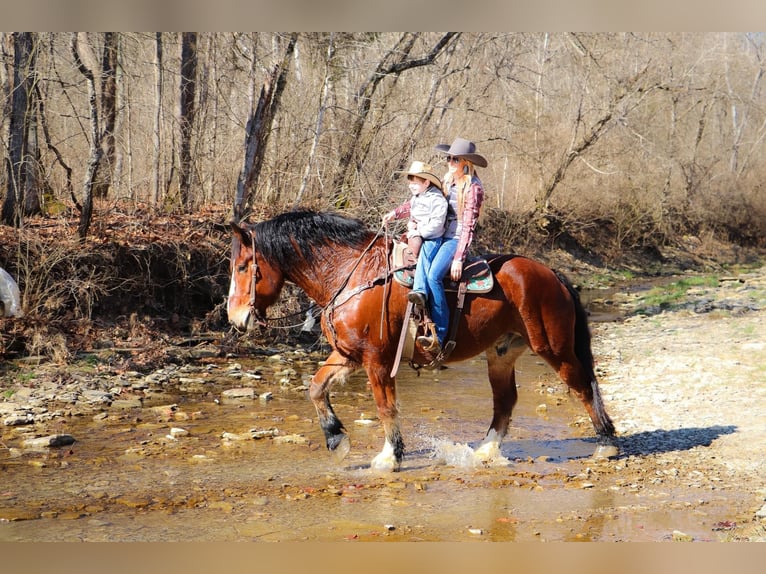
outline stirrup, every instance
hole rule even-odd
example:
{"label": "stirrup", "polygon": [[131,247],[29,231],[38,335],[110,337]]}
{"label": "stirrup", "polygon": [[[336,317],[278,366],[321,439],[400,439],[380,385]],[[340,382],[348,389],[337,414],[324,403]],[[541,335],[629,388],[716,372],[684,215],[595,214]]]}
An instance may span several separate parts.
{"label": "stirrup", "polygon": [[434,354],[441,354],[441,347],[437,339],[439,338],[428,335],[422,335],[417,337],[416,341],[424,350]]}

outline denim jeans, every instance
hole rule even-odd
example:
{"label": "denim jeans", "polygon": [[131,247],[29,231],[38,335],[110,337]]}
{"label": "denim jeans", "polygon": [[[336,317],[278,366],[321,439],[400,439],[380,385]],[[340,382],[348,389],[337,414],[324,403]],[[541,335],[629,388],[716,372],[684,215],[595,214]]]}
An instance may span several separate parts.
{"label": "denim jeans", "polygon": [[449,271],[458,243],[458,237],[448,239],[424,241],[418,260],[413,285],[413,291],[417,291],[425,294],[431,310],[431,318],[435,323],[438,339],[442,346],[446,341],[449,325],[449,310],[443,285],[443,279]]}

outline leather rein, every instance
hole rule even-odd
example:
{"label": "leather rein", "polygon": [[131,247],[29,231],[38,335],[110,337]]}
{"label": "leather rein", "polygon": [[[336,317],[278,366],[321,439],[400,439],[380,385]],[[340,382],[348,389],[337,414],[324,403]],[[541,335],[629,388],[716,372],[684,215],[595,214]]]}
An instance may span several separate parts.
{"label": "leather rein", "polygon": [[[395,268],[389,268],[389,258],[386,256],[386,267],[384,271],[374,278],[358,285],[349,291],[345,291],[349,280],[363,258],[370,250],[380,235],[380,229],[360,254],[348,275],[322,311],[327,317],[327,323],[335,339],[336,333],[330,316],[334,310],[344,304],[357,295],[381,283],[387,284],[395,272],[412,266],[406,266]],[[256,296],[257,276],[259,271],[256,256],[255,234],[250,233],[252,254],[253,261],[252,266],[249,307],[260,326],[267,326],[267,322],[294,316],[302,315],[305,311],[299,312],[281,317],[269,318],[264,315],[260,315],[256,310]],[[343,293],[343,297],[339,296]]]}

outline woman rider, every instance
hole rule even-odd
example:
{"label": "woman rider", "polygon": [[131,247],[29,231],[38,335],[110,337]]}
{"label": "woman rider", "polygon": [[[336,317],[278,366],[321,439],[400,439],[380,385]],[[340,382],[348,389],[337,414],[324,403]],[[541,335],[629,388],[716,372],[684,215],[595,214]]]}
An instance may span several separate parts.
{"label": "woman rider", "polygon": [[422,348],[435,353],[439,352],[446,342],[449,325],[449,310],[442,280],[448,271],[453,281],[460,281],[468,249],[471,245],[484,197],[483,185],[476,172],[476,167],[487,167],[487,160],[476,152],[476,145],[471,141],[457,137],[451,145],[441,144],[434,147],[437,151],[446,155],[448,171],[443,180],[443,189],[448,200],[449,206],[445,232],[441,242],[434,242],[430,245],[424,244],[416,268],[413,289],[408,295],[410,301],[423,307],[430,305],[430,315],[435,325],[438,341],[434,341],[430,335],[418,337],[417,342]]}

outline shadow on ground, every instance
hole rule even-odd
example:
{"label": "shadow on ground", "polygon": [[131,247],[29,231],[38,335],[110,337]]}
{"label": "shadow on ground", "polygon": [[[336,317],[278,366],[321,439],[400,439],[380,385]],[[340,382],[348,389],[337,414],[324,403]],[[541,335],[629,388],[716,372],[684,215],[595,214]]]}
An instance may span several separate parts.
{"label": "shadow on ground", "polygon": [[629,435],[618,437],[618,445],[620,449],[620,458],[631,456],[658,454],[675,451],[686,451],[698,446],[710,446],[712,442],[722,436],[731,434],[737,431],[737,427],[733,425],[717,425],[709,427],[697,427],[668,430],[661,429],[636,433]]}
{"label": "shadow on ground", "polygon": [[[699,446],[706,447],[722,436],[737,432],[737,427],[732,425],[707,427],[698,427],[669,430],[660,429],[616,437],[620,453],[617,459],[622,459],[632,456],[643,456],[678,451],[687,451]],[[546,458],[549,462],[564,462],[569,460],[586,459],[593,455],[598,445],[596,437],[547,440],[506,440],[501,447],[501,454],[510,460]],[[469,446],[476,449],[478,442]]]}

